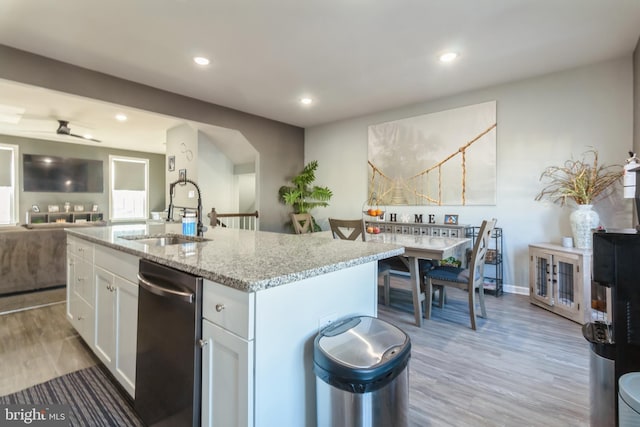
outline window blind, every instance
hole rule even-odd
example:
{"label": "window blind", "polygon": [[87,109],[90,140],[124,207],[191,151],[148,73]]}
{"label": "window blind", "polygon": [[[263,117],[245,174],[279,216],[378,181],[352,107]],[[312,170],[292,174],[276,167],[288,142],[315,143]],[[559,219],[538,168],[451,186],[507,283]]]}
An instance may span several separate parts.
{"label": "window blind", "polygon": [[132,161],[114,160],[113,164],[114,174],[114,190],[121,190],[144,191],[146,190],[145,185],[145,163]]}

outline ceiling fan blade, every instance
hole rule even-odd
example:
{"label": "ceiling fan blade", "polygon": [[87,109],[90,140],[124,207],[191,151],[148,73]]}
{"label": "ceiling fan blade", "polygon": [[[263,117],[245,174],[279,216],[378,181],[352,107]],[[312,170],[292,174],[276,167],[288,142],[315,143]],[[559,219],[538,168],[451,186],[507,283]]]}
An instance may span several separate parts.
{"label": "ceiling fan blade", "polygon": [[96,139],[91,137],[86,137],[84,136],[71,133],[70,133],[66,135],[68,135],[74,137],[83,139],[91,141],[98,143],[101,143],[101,140]]}
{"label": "ceiling fan blade", "polygon": [[56,131],[57,134],[62,135],[66,135],[87,140],[88,140],[99,143],[102,141],[91,137],[87,137],[80,135],[71,133],[71,130],[69,126],[68,127],[69,122],[64,120],[58,120],[59,126],[57,130]]}

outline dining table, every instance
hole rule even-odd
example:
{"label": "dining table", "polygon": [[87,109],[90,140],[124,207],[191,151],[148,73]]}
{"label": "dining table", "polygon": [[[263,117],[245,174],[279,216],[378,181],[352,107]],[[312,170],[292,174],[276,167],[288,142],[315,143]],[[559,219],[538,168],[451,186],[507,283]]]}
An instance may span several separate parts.
{"label": "dining table", "polygon": [[466,256],[466,250],[471,248],[472,240],[466,237],[452,237],[406,234],[382,232],[378,234],[365,233],[365,241],[396,244],[405,247],[405,254],[399,257],[409,267],[415,322],[416,326],[422,326],[423,320],[422,302],[424,298],[421,288],[421,281],[419,267],[419,260],[428,260],[439,261],[453,257],[465,264]]}

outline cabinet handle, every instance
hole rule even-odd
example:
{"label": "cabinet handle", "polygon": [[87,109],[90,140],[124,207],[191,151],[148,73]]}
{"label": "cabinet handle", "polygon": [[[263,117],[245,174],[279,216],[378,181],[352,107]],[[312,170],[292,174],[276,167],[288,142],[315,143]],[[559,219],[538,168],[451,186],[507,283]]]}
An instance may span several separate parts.
{"label": "cabinet handle", "polygon": [[208,345],[208,341],[206,340],[201,339],[199,340],[198,341],[198,345],[202,348],[203,348]]}
{"label": "cabinet handle", "polygon": [[216,304],[215,308],[217,312],[221,312],[222,311],[226,308],[224,304]]}

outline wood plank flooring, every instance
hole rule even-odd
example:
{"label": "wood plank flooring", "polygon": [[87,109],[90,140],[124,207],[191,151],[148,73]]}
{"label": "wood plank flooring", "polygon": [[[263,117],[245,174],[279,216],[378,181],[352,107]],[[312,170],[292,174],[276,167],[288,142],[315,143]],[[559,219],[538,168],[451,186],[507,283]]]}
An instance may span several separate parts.
{"label": "wood plank flooring", "polygon": [[[500,426],[589,426],[589,347],[582,334],[580,325],[530,304],[527,296],[507,294],[498,298],[486,296],[487,319],[478,318],[478,331],[471,330],[468,312],[467,292],[447,288],[448,303],[442,308],[433,307],[431,319],[425,321],[422,329],[414,325],[409,293],[392,290],[392,306],[379,305],[379,317],[399,327],[409,335],[412,341],[412,355],[409,368],[411,425],[424,427],[453,426],[457,427]],[[407,279],[392,275],[392,286],[408,288]]]}
{"label": "wood plank flooring", "polygon": [[[589,426],[589,348],[581,333],[579,325],[528,303],[528,297],[507,294],[499,298],[486,296],[488,319],[478,318],[478,331],[472,331],[469,326],[466,292],[448,289],[448,304],[443,309],[434,307],[432,319],[426,320],[422,328],[415,327],[408,292],[393,289],[391,307],[379,305],[379,317],[396,325],[408,333],[412,341],[412,355],[409,368],[411,426],[429,427],[452,426],[458,427],[499,426]],[[0,315],[0,395],[4,395],[93,364],[98,362],[65,318],[65,304]],[[392,275],[393,287],[408,287],[407,278]]]}
{"label": "wood plank flooring", "polygon": [[33,292],[29,292],[13,295],[6,295],[0,296],[0,315],[16,311],[58,303],[64,302],[66,299],[66,287],[60,287]]}
{"label": "wood plank flooring", "polygon": [[89,350],[65,317],[65,303],[59,303],[43,307],[0,315],[0,395],[5,395],[71,372],[96,364],[97,360]]}

